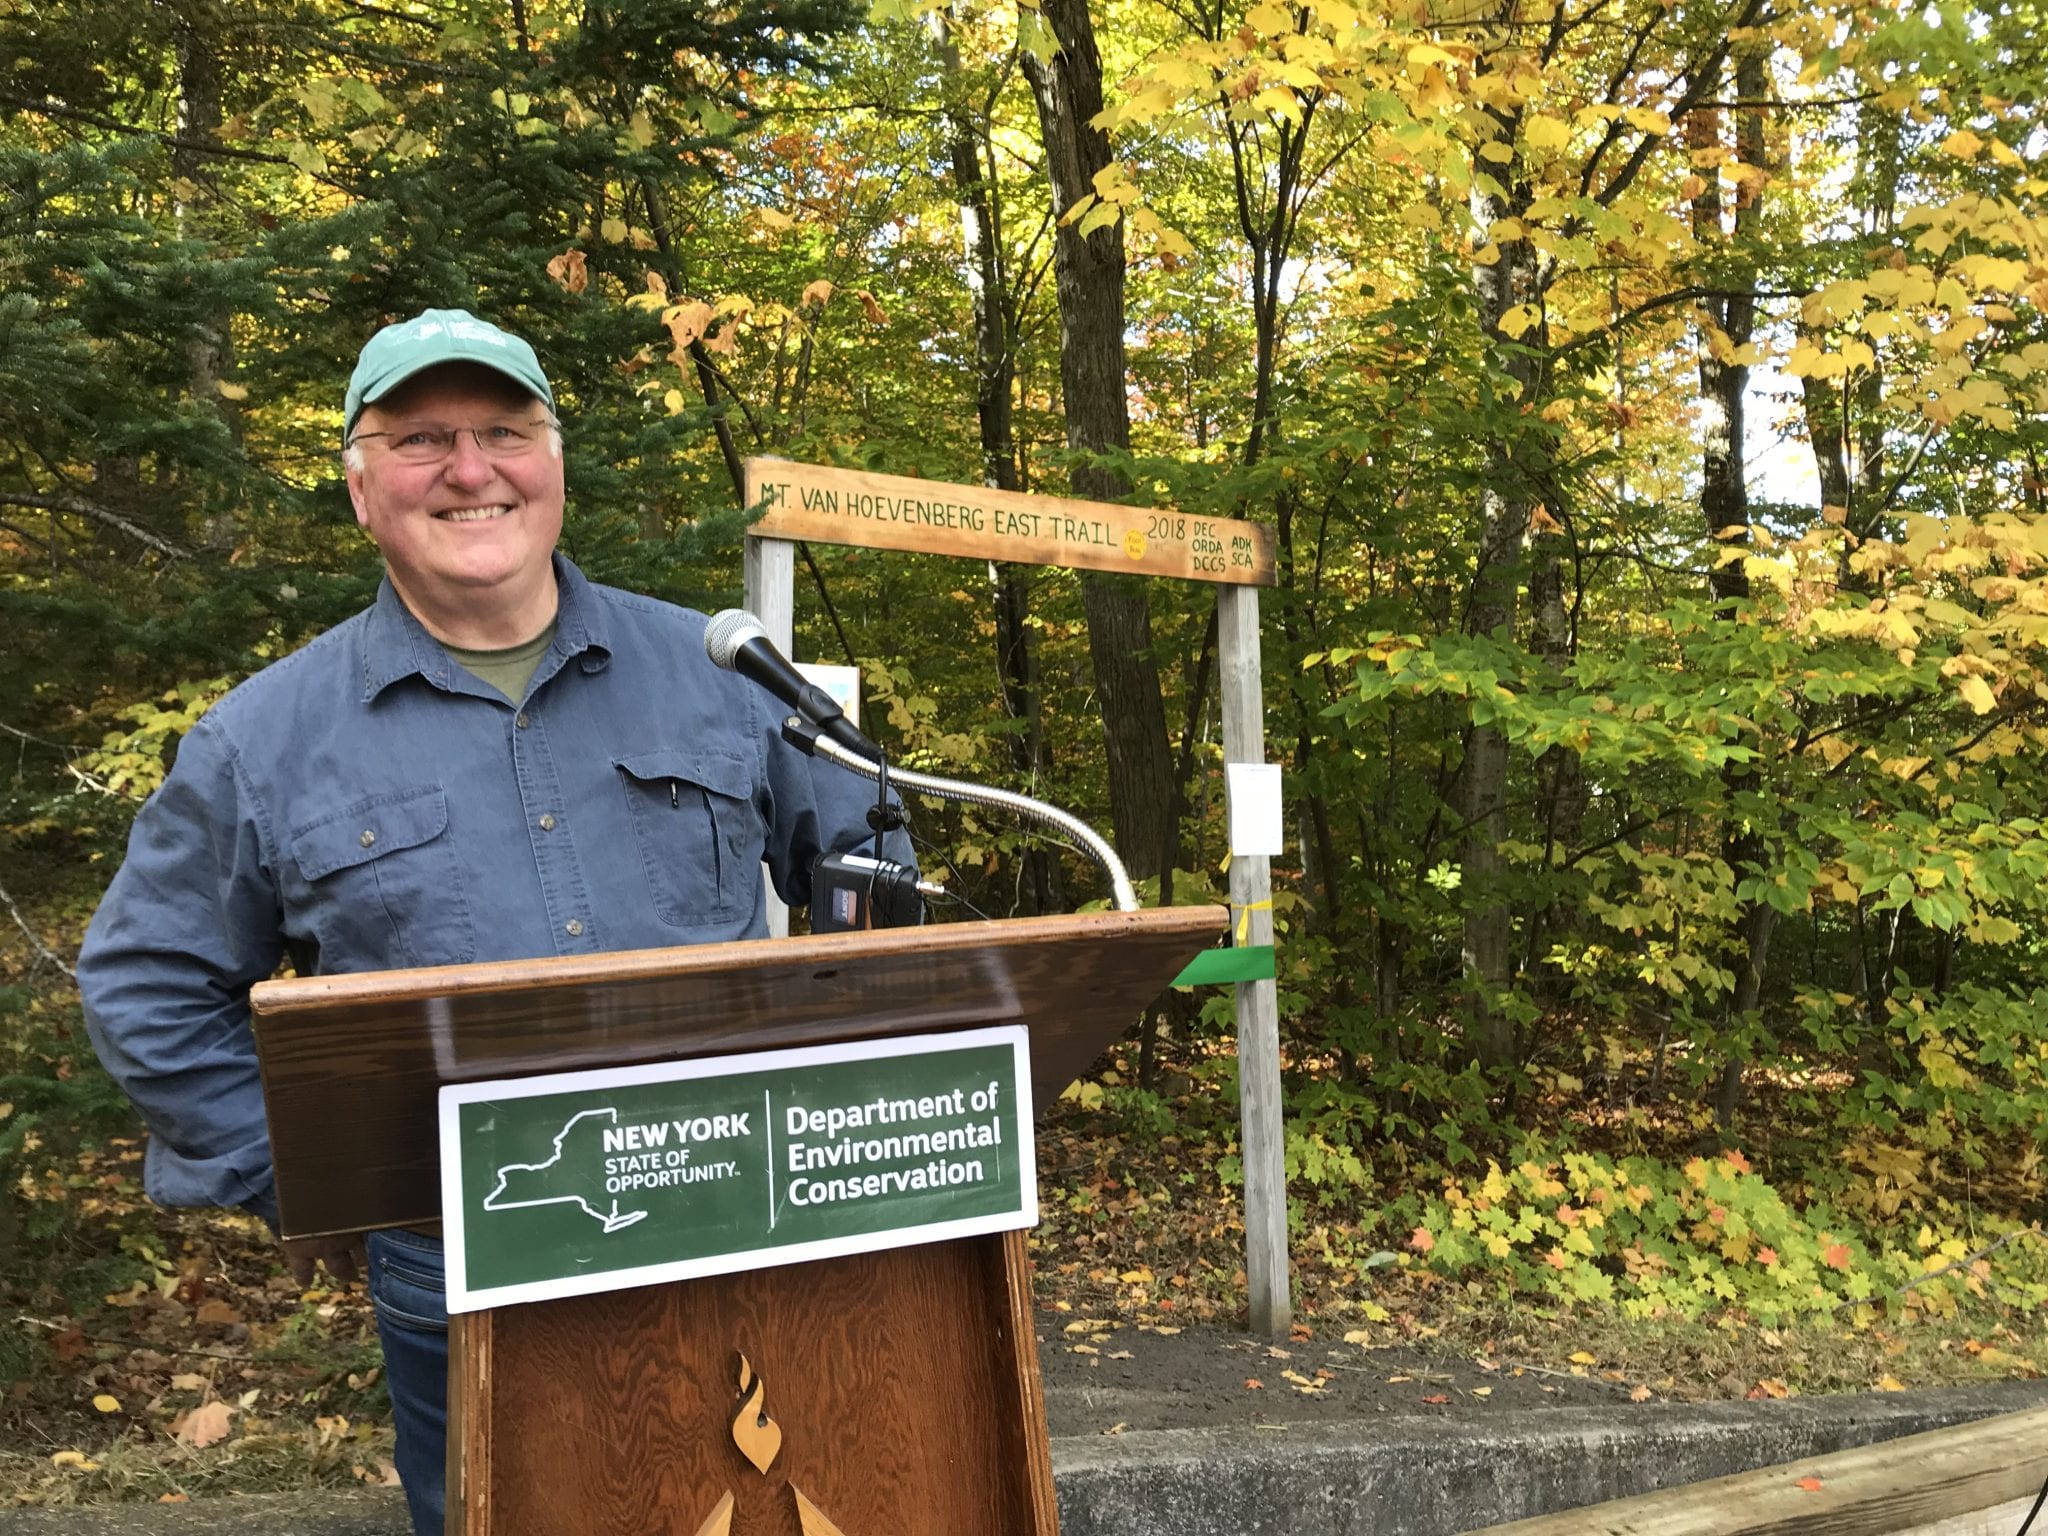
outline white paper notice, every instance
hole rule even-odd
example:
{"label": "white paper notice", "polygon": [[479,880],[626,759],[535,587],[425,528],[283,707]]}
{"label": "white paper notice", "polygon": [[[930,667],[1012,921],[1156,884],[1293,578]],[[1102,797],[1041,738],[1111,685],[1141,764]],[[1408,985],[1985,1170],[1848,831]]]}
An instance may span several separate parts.
{"label": "white paper notice", "polygon": [[1277,856],[1283,852],[1281,768],[1278,764],[1232,763],[1226,764],[1230,852],[1235,856]]}

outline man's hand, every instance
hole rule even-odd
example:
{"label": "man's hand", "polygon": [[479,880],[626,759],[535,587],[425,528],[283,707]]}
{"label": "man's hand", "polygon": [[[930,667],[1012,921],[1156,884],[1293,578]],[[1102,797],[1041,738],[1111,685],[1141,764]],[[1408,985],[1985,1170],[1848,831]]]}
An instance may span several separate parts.
{"label": "man's hand", "polygon": [[335,1281],[346,1284],[369,1277],[365,1234],[355,1233],[287,1240],[283,1244],[286,1260],[293,1278],[302,1288],[314,1284],[316,1267],[323,1267]]}

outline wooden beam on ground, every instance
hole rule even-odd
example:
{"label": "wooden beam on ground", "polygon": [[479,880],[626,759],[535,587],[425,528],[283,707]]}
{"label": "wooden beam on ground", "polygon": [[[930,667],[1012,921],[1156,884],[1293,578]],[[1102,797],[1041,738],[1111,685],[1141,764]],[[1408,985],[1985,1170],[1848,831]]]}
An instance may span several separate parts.
{"label": "wooden beam on ground", "polygon": [[[1897,1536],[1926,1531],[1969,1531],[2006,1506],[2032,1499],[2048,1477],[2048,1409],[2035,1409],[1627,1499],[1486,1528],[1482,1536]],[[2017,1530],[2023,1507],[2007,1530]]]}

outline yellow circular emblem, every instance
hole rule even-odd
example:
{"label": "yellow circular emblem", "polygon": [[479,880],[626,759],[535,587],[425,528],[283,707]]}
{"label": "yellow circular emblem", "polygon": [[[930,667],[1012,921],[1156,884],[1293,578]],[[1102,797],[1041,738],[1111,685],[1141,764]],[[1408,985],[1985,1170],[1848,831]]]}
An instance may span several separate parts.
{"label": "yellow circular emblem", "polygon": [[1125,533],[1122,543],[1124,552],[1132,561],[1140,560],[1145,556],[1147,540],[1144,532],[1138,528],[1132,528]]}

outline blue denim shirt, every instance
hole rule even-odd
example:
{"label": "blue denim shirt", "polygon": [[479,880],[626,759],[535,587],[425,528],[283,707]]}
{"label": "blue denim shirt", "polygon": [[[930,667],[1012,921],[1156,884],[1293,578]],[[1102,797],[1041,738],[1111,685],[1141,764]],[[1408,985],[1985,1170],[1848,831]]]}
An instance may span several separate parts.
{"label": "blue denim shirt", "polygon": [[[181,743],[173,770],[136,817],[125,861],[95,914],[77,968],[93,1044],[153,1130],[145,1167],[148,1193],[161,1203],[239,1205],[275,1217],[268,1141],[249,1023],[248,992],[289,954],[301,976],[737,940],[766,934],[761,863],[791,906],[808,901],[812,860],[865,839],[874,786],[783,743],[780,706],[751,682],[713,667],[703,650],[704,615],[589,582],[559,555],[557,636],[516,705],[455,663],[384,582],[375,605],[238,686],[209,710]],[[908,844],[898,832],[887,853],[908,863]]]}

